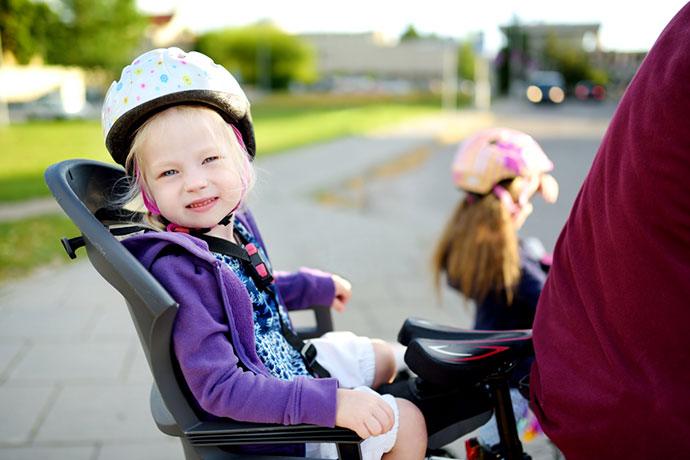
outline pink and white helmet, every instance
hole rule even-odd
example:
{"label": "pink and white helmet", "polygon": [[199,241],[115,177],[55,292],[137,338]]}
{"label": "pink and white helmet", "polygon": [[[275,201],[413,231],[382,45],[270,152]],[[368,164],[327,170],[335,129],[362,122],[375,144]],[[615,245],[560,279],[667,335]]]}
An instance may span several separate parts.
{"label": "pink and white helmet", "polygon": [[455,185],[462,190],[482,195],[486,194],[492,191],[495,185],[503,180],[521,176],[527,176],[546,173],[552,170],[554,166],[537,142],[530,136],[522,132],[506,128],[490,128],[478,132],[463,142],[455,156],[452,166],[452,174]]}
{"label": "pink and white helmet", "polygon": [[182,104],[200,104],[214,109],[240,132],[250,159],[255,156],[255,140],[249,100],[235,79],[223,66],[216,64],[206,55],[196,52],[185,52],[178,48],[148,50],[123,69],[120,79],[112,83],[106,95],[101,116],[106,146],[115,161],[124,166],[136,130],[152,115],[169,107]]}

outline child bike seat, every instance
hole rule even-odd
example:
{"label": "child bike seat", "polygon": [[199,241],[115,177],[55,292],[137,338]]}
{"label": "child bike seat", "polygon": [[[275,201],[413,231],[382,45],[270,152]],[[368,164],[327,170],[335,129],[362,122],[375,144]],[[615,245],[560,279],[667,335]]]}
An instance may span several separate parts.
{"label": "child bike seat", "polygon": [[442,326],[416,318],[406,320],[399,334],[399,340],[408,346],[404,359],[412,371],[425,381],[445,385],[451,382],[479,382],[493,375],[503,374],[509,370],[520,360],[533,354],[531,330],[490,331],[478,331]]}

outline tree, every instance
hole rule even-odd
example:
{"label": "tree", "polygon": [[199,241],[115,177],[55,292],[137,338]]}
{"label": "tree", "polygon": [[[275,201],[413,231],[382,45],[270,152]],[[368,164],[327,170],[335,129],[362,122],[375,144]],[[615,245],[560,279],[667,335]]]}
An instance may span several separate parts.
{"label": "tree", "polygon": [[13,54],[21,64],[26,64],[33,56],[41,56],[50,64],[72,65],[90,68],[99,68],[113,71],[127,64],[142,41],[146,20],[136,9],[135,0],[57,0],[49,3],[41,1],[23,0],[0,0],[0,29],[3,48]]}
{"label": "tree", "polygon": [[410,24],[400,37],[400,42],[402,42],[410,40],[415,40],[421,38],[420,34],[417,32],[414,26]]}
{"label": "tree", "polygon": [[136,9],[135,0],[60,0],[56,7],[61,20],[59,25],[54,32],[50,46],[48,46],[46,56],[48,62],[65,65],[75,65],[90,68],[99,68],[113,71],[130,62],[132,55],[141,44],[147,20]]}
{"label": "tree", "polygon": [[499,85],[499,92],[502,94],[509,94],[511,83],[513,79],[524,79],[529,60],[529,42],[527,34],[521,25],[517,17],[513,17],[511,24],[503,29],[504,34],[506,38],[506,46],[502,48],[497,57],[497,70]]}
{"label": "tree", "polygon": [[511,66],[511,61],[510,57],[511,51],[507,46],[501,49],[498,53],[495,60],[495,66],[497,74],[498,88],[499,95],[507,95],[510,90]]}
{"label": "tree", "polygon": [[11,52],[20,64],[26,64],[35,56],[44,56],[50,41],[50,33],[59,25],[59,19],[56,13],[45,3],[39,3],[28,0],[0,0],[0,37],[2,42],[3,50]]}
{"label": "tree", "polygon": [[271,24],[260,23],[252,26],[209,32],[199,37],[196,48],[227,68],[244,82],[268,89],[286,89],[291,82],[309,83],[315,80],[316,75],[314,52],[310,46],[295,36],[287,34]]}
{"label": "tree", "polygon": [[473,44],[469,39],[460,44],[458,48],[458,75],[461,79],[473,81],[475,80],[475,54]]}
{"label": "tree", "polygon": [[544,52],[544,60],[547,66],[562,73],[568,87],[573,87],[579,80],[591,80],[597,83],[604,84],[608,83],[608,75],[604,70],[594,68],[591,64],[588,54],[584,50],[570,46],[565,46],[553,32],[547,36]]}

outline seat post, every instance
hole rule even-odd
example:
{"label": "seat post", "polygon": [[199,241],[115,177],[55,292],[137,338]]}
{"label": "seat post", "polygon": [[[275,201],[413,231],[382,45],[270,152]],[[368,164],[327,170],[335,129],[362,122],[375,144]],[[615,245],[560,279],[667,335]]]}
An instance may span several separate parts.
{"label": "seat post", "polygon": [[517,426],[511,400],[510,391],[508,383],[508,374],[499,374],[488,379],[487,383],[491,390],[495,406],[495,412],[497,428],[500,440],[500,450],[503,458],[507,460],[526,460],[532,458],[523,452],[522,445],[517,432]]}

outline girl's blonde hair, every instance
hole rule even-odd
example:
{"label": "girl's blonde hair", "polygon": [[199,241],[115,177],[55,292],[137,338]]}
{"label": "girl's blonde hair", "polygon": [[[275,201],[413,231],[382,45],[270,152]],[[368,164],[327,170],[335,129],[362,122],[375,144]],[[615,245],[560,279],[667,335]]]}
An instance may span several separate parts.
{"label": "girl's blonde hair", "polygon": [[[515,291],[521,275],[517,233],[510,213],[493,193],[481,196],[471,195],[470,199],[461,200],[445,228],[433,254],[432,261],[432,272],[435,286],[440,294],[441,278],[444,273],[449,284],[477,303],[482,302],[488,295],[505,293],[508,304],[512,303]],[[512,189],[515,182],[511,180],[505,187],[512,195],[516,195]]]}
{"label": "girl's blonde hair", "polygon": [[[202,121],[209,134],[218,145],[229,145],[230,159],[233,163],[234,168],[241,176],[245,188],[243,197],[249,192],[255,183],[256,179],[255,171],[251,164],[248,153],[239,139],[240,134],[230,125],[213,109],[200,105],[177,105],[164,110],[151,117],[136,130],[130,149],[125,161],[125,168],[128,173],[126,192],[117,198],[112,206],[120,208],[131,208],[133,203],[144,202],[149,195],[145,172],[142,166],[142,148],[147,139],[151,136],[161,135],[167,128],[171,114],[181,115],[191,122],[192,118]],[[133,206],[146,209],[141,223],[155,230],[163,230],[166,226],[160,215],[155,214],[142,203]]]}

